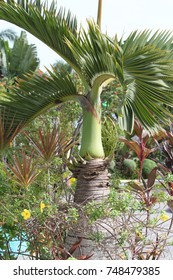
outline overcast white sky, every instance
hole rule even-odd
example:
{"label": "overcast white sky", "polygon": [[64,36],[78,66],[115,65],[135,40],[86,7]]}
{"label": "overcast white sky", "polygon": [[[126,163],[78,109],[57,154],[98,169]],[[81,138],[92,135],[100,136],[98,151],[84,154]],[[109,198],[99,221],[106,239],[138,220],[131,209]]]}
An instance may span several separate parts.
{"label": "overcast white sky", "polygon": [[[156,30],[159,29],[166,29],[173,30],[173,0],[103,0],[102,27],[102,31],[107,31],[108,35],[112,36],[118,34],[120,38],[122,35],[126,36],[132,31],[137,30],[143,30],[147,28]],[[84,1],[80,0],[57,0],[57,6],[59,7],[63,6],[67,9],[70,9],[73,14],[77,16],[78,22],[85,25],[86,21],[86,18],[92,18],[96,19],[97,15],[97,10],[98,0],[88,0]],[[49,65],[54,63],[59,58],[56,53],[55,53],[44,45],[44,44],[37,40],[33,36],[29,35],[28,36],[29,43],[35,43],[37,46],[38,55],[42,64],[40,66],[43,71],[44,69],[44,65],[49,68]],[[21,30],[10,24],[0,20],[0,31],[9,28],[13,29],[16,31]],[[51,3],[51,0],[47,1]]]}

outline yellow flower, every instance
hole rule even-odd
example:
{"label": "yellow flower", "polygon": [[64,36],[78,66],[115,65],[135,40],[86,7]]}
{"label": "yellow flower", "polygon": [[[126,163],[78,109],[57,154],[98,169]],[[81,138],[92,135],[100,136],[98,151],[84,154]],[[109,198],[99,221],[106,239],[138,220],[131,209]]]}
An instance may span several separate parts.
{"label": "yellow flower", "polygon": [[142,233],[138,230],[136,230],[136,235],[140,237],[142,240],[143,236]]}
{"label": "yellow flower", "polygon": [[41,213],[43,213],[43,209],[47,206],[41,201],[40,205],[40,209]]}
{"label": "yellow flower", "polygon": [[164,222],[168,220],[169,218],[169,216],[167,214],[163,213],[162,213],[160,217],[160,219]]}
{"label": "yellow flower", "polygon": [[68,181],[70,185],[72,185],[76,182],[76,178],[73,178],[73,177],[68,180]]}
{"label": "yellow flower", "polygon": [[24,210],[21,214],[23,216],[24,220],[26,220],[30,218],[31,216],[31,214],[29,210],[25,209]]}
{"label": "yellow flower", "polygon": [[136,230],[136,237],[138,241],[144,238],[144,237],[140,231]]}

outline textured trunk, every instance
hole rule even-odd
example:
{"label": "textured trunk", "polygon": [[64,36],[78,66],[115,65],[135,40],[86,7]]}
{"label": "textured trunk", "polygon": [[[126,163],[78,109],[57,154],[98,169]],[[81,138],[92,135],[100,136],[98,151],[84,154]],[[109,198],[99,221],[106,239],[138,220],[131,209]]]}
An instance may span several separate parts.
{"label": "textured trunk", "polygon": [[[115,240],[113,237],[113,229],[112,222],[103,219],[98,221],[91,225],[81,210],[83,205],[84,205],[88,202],[93,201],[102,202],[108,196],[109,192],[109,176],[107,168],[107,161],[100,159],[94,159],[89,161],[84,165],[80,169],[74,200],[77,205],[79,212],[80,216],[79,221],[72,231],[68,234],[67,243],[67,250],[75,243],[82,238],[82,241],[79,248],[75,252],[74,256],[78,258],[81,256],[88,256],[94,254],[91,258],[96,260],[103,259],[109,259],[114,258],[115,247],[113,244],[113,240]],[[92,239],[91,236],[101,235],[100,234],[104,237],[101,242],[97,242]]]}
{"label": "textured trunk", "polygon": [[[109,193],[109,176],[107,167],[107,163],[104,159],[105,156],[102,144],[101,129],[101,105],[100,94],[101,90],[97,90],[97,86],[90,96],[86,97],[85,102],[82,98],[83,118],[83,125],[80,152],[80,156],[86,160],[86,164],[82,164],[75,173],[75,177],[77,177],[77,184],[74,199],[79,215],[78,223],[74,227],[72,232],[69,232],[66,243],[67,250],[71,248],[77,241],[82,240],[79,247],[75,252],[74,256],[78,258],[81,256],[89,256],[93,254],[92,259],[109,259],[114,258],[115,247],[113,244],[113,232],[111,222],[103,219],[102,218],[91,224],[82,210],[82,206],[83,206],[92,201],[98,202],[103,202],[107,197]],[[100,241],[100,236],[102,237],[101,242]]]}
{"label": "textured trunk", "polygon": [[78,176],[78,178],[75,195],[74,200],[77,204],[85,204],[90,201],[93,200],[102,201],[104,197],[108,195],[109,191],[109,176],[107,168],[107,163],[105,160],[99,159],[93,159],[84,164],[83,165]]}

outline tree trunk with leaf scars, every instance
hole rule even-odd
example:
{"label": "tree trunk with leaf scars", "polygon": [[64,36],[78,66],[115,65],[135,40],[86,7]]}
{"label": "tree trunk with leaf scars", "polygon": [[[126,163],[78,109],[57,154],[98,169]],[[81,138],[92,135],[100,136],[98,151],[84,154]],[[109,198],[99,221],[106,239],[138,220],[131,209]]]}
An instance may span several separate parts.
{"label": "tree trunk with leaf scars", "polygon": [[[76,205],[79,212],[79,218],[78,223],[74,226],[73,231],[68,234],[67,241],[67,251],[76,241],[82,240],[79,247],[75,252],[74,256],[78,258],[82,256],[91,256],[90,259],[110,259],[114,257],[114,253],[115,247],[113,243],[112,221],[104,220],[104,218],[96,222],[91,225],[83,213],[82,208],[84,206],[89,202],[94,201],[99,203],[104,201],[108,197],[110,189],[109,188],[109,175],[107,167],[107,161],[103,159],[92,159],[80,165],[80,171],[77,178],[77,184],[74,199]],[[102,236],[102,241],[100,245],[96,241],[92,240],[91,236],[94,236],[98,234]]]}

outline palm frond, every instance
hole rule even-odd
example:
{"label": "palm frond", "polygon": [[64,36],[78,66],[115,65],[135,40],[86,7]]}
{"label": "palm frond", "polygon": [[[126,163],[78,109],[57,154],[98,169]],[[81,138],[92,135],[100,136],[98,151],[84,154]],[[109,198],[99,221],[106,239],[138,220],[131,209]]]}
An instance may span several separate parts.
{"label": "palm frond", "polygon": [[15,118],[10,118],[10,120],[9,121],[8,114],[8,113],[3,110],[0,113],[0,150],[4,150],[12,141],[14,138],[19,132],[21,130],[22,122],[18,121],[18,123],[15,122]]}
{"label": "palm frond", "polygon": [[[173,54],[172,43],[173,37],[170,32],[167,31],[157,32],[152,35],[148,30],[141,33],[133,32],[126,40],[122,46],[123,54],[123,61],[122,70],[124,74],[124,80],[122,84],[123,92],[123,98],[124,100],[122,108],[123,115],[119,118],[121,125],[125,124],[129,131],[130,125],[127,125],[129,117],[133,113],[138,119],[146,129],[150,130],[159,126],[161,121],[165,123],[169,121],[172,116],[165,106],[173,107],[173,88],[172,84],[173,76]],[[133,127],[131,127],[130,131],[132,131]]]}
{"label": "palm frond", "polygon": [[26,32],[22,31],[19,37],[16,37],[13,43],[13,46],[11,47],[8,40],[4,40],[0,41],[1,63],[1,70],[4,76],[10,80],[12,78],[21,76],[23,73],[31,71],[35,71],[39,63],[39,60],[37,56],[36,46],[31,44],[28,44],[26,34]]}
{"label": "palm frond", "polygon": [[125,41],[121,40],[120,44],[123,49],[123,53],[128,55],[136,53],[137,51],[142,49],[146,47],[147,46],[154,46],[155,48],[162,49],[167,50],[165,49],[170,49],[170,47],[172,43],[173,36],[171,31],[165,30],[162,31],[158,30],[154,33],[152,35],[152,30],[148,30],[140,31],[140,32],[138,30],[131,32],[131,33],[127,38]]}
{"label": "palm frond", "polygon": [[88,30],[81,29],[79,38],[76,38],[72,35],[73,38],[70,40],[66,39],[67,43],[78,63],[81,67],[82,73],[89,85],[92,87],[99,76],[100,84],[111,77],[115,78],[116,72],[116,65],[115,61],[117,54],[119,51],[118,45],[115,44],[109,37],[104,34],[100,32],[98,25],[92,21],[88,21]]}
{"label": "palm frond", "polygon": [[[19,81],[19,86],[16,86],[10,89],[10,93],[6,94],[0,101],[0,112],[2,112],[3,118],[5,121],[5,129],[9,135],[8,136],[9,140],[12,137],[36,117],[62,102],[68,100],[78,98],[76,86],[72,78],[69,74],[64,73],[60,73],[55,70],[52,72],[48,70],[50,76],[29,75]],[[4,142],[7,140],[4,138]]]}
{"label": "palm frond", "polygon": [[16,3],[13,1],[7,1],[6,4],[5,1],[0,1],[0,19],[5,20],[14,24],[27,31],[36,37],[52,49],[59,55],[69,63],[77,72],[80,71],[79,67],[75,58],[73,54],[68,46],[65,42],[66,39],[71,39],[71,34],[73,34],[76,38],[77,34],[77,21],[75,16],[74,18],[68,10],[67,14],[64,9],[61,8],[58,12],[56,9],[56,6],[54,0],[48,9],[47,3],[43,4],[39,0],[33,1],[21,0]]}

